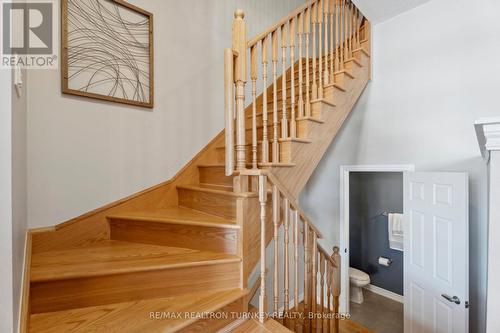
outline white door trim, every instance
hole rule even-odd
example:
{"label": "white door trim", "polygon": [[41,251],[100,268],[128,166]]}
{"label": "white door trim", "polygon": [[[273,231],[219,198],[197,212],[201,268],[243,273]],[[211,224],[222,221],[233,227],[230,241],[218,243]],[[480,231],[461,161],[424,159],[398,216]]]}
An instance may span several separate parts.
{"label": "white door trim", "polygon": [[340,244],[339,246],[341,250],[341,278],[340,311],[342,313],[349,313],[349,276],[348,272],[349,264],[349,206],[349,177],[351,172],[396,172],[415,171],[415,166],[407,164],[401,165],[397,164],[395,165],[348,165],[340,166],[340,229]]}

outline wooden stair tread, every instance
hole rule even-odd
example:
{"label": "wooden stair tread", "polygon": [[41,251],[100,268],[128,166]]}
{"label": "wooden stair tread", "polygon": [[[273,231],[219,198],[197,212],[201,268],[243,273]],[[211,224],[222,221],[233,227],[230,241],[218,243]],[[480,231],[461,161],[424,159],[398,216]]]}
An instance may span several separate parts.
{"label": "wooden stair tread", "polygon": [[[246,295],[248,291],[239,289],[221,291],[208,291],[171,297],[127,302],[46,313],[31,315],[29,328],[32,333],[63,333],[67,332],[78,333],[122,332],[133,333],[158,333],[173,332],[183,328],[196,321],[196,318],[184,318],[184,312],[207,313],[214,312]],[[183,318],[165,318],[155,319],[150,317],[151,313],[161,315],[171,313],[180,313]]]}
{"label": "wooden stair tread", "polygon": [[300,117],[296,118],[296,121],[308,120],[318,123],[324,123],[324,121],[322,119],[311,116],[303,116],[305,117]]}
{"label": "wooden stair tread", "polygon": [[304,138],[294,137],[290,137],[286,138],[277,140],[280,142],[289,142],[306,143],[311,143],[312,141],[308,139]]}
{"label": "wooden stair tread", "polygon": [[240,227],[236,225],[234,220],[229,219],[209,214],[196,210],[179,206],[173,206],[169,207],[152,210],[143,210],[133,211],[126,213],[116,214],[108,216],[108,218],[124,220],[141,221],[178,224],[188,225],[207,226],[230,228],[239,229]]}
{"label": "wooden stair tread", "polygon": [[40,282],[118,274],[193,266],[197,266],[240,261],[239,257],[232,255],[184,248],[152,245],[112,240],[106,240],[82,247],[36,253],[32,256],[31,282]]}
{"label": "wooden stair tread", "polygon": [[[181,189],[187,190],[196,191],[215,194],[222,195],[232,196],[236,198],[237,197],[249,198],[250,197],[258,197],[258,193],[254,192],[243,192],[239,193],[230,191],[227,189],[216,189],[202,185],[181,185],[176,188]],[[226,148],[224,147],[217,147],[220,148]]]}
{"label": "wooden stair tread", "polygon": [[354,76],[354,75],[347,70],[344,69],[342,70],[337,71],[333,74],[336,75],[341,74],[345,74],[351,78],[352,79],[356,78]]}
{"label": "wooden stair tread", "polygon": [[260,323],[257,319],[249,319],[231,331],[231,332],[244,333],[288,333],[293,332],[282,325],[276,321],[272,319],[267,319],[264,324]]}

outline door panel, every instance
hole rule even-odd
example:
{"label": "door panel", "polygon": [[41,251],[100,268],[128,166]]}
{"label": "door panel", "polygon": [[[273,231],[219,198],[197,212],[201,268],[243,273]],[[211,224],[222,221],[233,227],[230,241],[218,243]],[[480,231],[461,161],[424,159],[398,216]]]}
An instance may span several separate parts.
{"label": "door panel", "polygon": [[[468,177],[466,173],[423,173],[407,172],[404,178],[405,249],[404,253],[405,279],[405,333],[463,333],[468,332],[468,311],[464,305],[468,299]],[[447,295],[449,300],[441,296]]]}

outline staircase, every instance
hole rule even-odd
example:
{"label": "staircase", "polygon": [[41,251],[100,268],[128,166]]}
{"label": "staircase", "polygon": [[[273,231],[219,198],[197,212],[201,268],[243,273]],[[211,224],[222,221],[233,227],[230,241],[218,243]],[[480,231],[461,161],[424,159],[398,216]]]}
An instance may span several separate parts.
{"label": "staircase", "polygon": [[[247,40],[243,11],[235,12],[232,47],[225,51],[226,128],[169,181],[50,228],[31,230],[28,235],[21,319],[21,332],[313,332],[347,332],[369,332],[351,322],[347,326],[338,319],[338,299],[340,292],[340,255],[337,247],[332,253],[320,245],[321,233],[300,208],[296,199],[370,79],[370,25],[352,3],[346,0],[311,0],[251,40]],[[247,57],[250,61],[251,96],[246,97]],[[319,319],[309,319],[308,313],[315,314]],[[302,314],[291,319],[291,314]]]}

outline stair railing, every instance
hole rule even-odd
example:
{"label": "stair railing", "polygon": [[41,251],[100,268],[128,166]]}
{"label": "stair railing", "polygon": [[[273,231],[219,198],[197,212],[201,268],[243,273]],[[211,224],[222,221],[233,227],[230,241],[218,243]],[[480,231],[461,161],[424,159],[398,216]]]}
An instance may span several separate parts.
{"label": "stair railing", "polygon": [[[367,22],[356,6],[349,0],[309,0],[253,39],[247,40],[244,13],[240,9],[235,12],[232,30],[232,47],[225,52],[226,141],[226,175],[232,175],[235,170],[243,170],[250,166],[255,169],[279,163],[283,160],[280,156],[280,142],[284,140],[292,140],[301,136],[297,122],[311,116],[311,101],[323,98],[323,88],[335,82],[335,74],[345,69],[344,62],[352,58],[353,51],[362,47],[362,41],[368,37]],[[247,80],[247,58],[250,59],[251,98],[252,104],[251,110],[245,111],[245,87]],[[262,82],[262,95],[258,99],[257,86],[259,75]],[[271,60],[271,84],[268,88],[268,65]],[[268,96],[272,95],[272,104]],[[281,61],[281,69],[277,68]]]}
{"label": "stair railing", "polygon": [[[338,332],[339,319],[338,310],[340,290],[340,256],[338,247],[335,247],[331,255],[317,242],[323,236],[301,209],[287,190],[273,174],[267,170],[248,170],[240,171],[240,176],[257,177],[260,207],[260,275],[259,318],[261,322],[265,321],[269,313],[274,314],[275,319],[282,319],[283,325],[297,332],[316,332],[318,328],[325,328],[329,332]],[[274,247],[274,258],[267,258],[266,252],[267,245],[266,227],[270,221],[273,225],[273,234],[272,243]],[[266,287],[266,272],[272,262],[273,286]],[[267,216],[268,194],[270,190],[272,198],[272,217]],[[272,297],[272,311],[267,311],[268,297]],[[279,229],[282,224],[284,231],[283,240],[279,239]],[[287,318],[297,317],[297,313],[301,313],[300,320],[293,320]],[[283,246],[283,257],[280,262],[279,251]],[[267,295],[267,288],[272,290],[271,295]],[[279,278],[282,267],[283,279]],[[281,304],[280,300],[280,294],[284,296]],[[293,246],[290,254],[290,242]],[[304,275],[299,274],[302,268]],[[302,291],[303,295],[298,294]]]}

